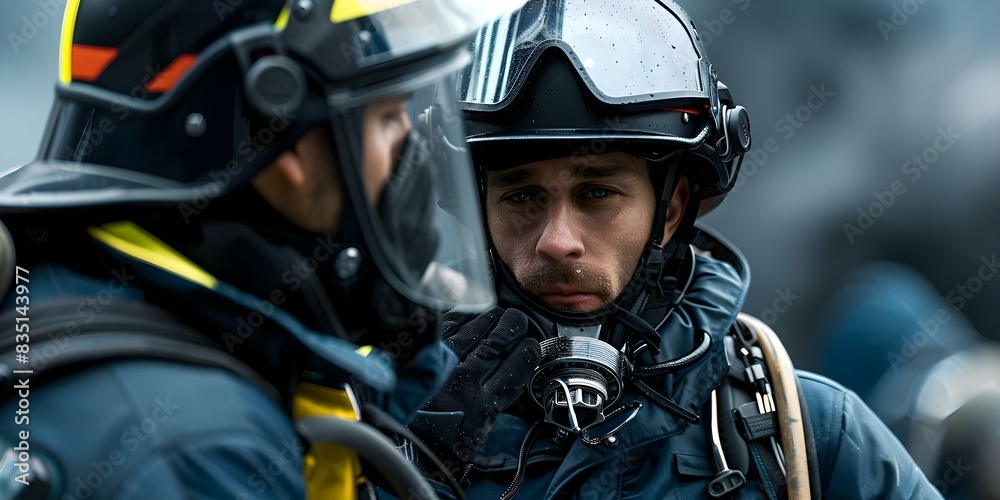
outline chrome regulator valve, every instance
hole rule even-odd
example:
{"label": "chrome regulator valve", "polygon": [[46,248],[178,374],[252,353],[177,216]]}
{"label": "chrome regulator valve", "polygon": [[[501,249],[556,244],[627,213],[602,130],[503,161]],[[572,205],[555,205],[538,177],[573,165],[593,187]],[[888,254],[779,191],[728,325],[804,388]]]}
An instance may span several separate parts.
{"label": "chrome regulator valve", "polygon": [[542,361],[532,376],[529,386],[531,397],[545,412],[545,421],[557,426],[557,438],[567,438],[572,434],[579,434],[586,443],[595,444],[603,442],[611,447],[617,442],[613,435],[635,416],[642,405],[637,400],[606,414],[606,409],[611,408],[621,397],[625,384],[629,380],[630,366],[624,354],[609,344],[595,338],[579,336],[566,336],[548,339],[540,343]]}

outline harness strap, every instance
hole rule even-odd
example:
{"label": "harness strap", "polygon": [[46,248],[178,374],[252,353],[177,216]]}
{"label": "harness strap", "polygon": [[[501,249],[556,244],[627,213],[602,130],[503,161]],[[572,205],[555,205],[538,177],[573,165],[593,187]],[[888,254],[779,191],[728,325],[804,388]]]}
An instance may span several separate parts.
{"label": "harness strap", "polygon": [[[31,377],[37,380],[43,378],[47,379],[114,359],[152,358],[221,368],[249,381],[264,393],[276,401],[280,401],[278,391],[251,368],[227,353],[208,338],[185,326],[164,310],[151,304],[136,301],[108,304],[89,322],[81,322],[76,309],[86,298],[32,306],[33,321],[31,325],[32,347],[27,365],[19,362],[15,348],[14,311],[0,316],[0,325],[7,325],[0,333],[0,378],[14,377],[13,370],[32,370]],[[10,393],[13,385],[4,381],[0,394]]]}
{"label": "harness strap", "polygon": [[[778,465],[778,458],[772,444],[772,438],[778,431],[775,413],[766,408],[762,411],[763,402],[756,397],[753,379],[748,375],[767,377],[766,372],[753,370],[753,361],[743,354],[753,348],[757,340],[743,338],[738,323],[724,338],[730,366],[729,372],[716,390],[718,402],[717,411],[719,424],[718,431],[722,448],[726,453],[731,469],[740,471],[748,477],[753,473],[758,477],[762,491],[771,500],[783,500],[787,498],[784,475]],[[725,496],[734,497],[735,490]]]}
{"label": "harness strap", "polygon": [[756,336],[772,379],[782,445],[781,450],[784,454],[786,473],[786,484],[789,500],[805,500],[813,497],[810,481],[810,456],[815,456],[814,451],[810,451],[809,444],[811,440],[807,440],[806,435],[812,429],[803,424],[803,408],[799,396],[797,380],[791,360],[777,336],[767,325],[758,319],[741,312],[737,320],[750,329]]}

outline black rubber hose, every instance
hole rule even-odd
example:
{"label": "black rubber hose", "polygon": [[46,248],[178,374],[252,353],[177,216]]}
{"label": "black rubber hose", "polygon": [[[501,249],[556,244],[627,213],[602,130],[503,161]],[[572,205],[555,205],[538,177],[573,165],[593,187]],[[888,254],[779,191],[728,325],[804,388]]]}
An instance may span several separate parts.
{"label": "black rubber hose", "polygon": [[446,483],[452,488],[458,500],[468,500],[458,482],[450,471],[433,452],[430,448],[408,429],[379,408],[371,404],[364,404],[362,412],[365,418],[376,428],[396,434],[412,443],[431,463],[436,469],[442,473]]}
{"label": "black rubber hose", "polygon": [[412,464],[400,453],[389,439],[370,425],[360,422],[331,417],[311,417],[297,421],[296,428],[311,444],[332,444],[346,447],[356,452],[376,467],[389,482],[397,495],[403,499],[438,500],[437,495]]}

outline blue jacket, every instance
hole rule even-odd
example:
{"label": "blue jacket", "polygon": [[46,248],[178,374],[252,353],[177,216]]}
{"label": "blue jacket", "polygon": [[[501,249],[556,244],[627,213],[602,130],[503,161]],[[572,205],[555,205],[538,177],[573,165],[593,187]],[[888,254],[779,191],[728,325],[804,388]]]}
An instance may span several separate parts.
{"label": "blue jacket", "polygon": [[[455,358],[441,341],[422,350],[411,363],[399,370],[380,360],[378,350],[366,358],[355,353],[356,346],[311,329],[276,304],[292,307],[310,287],[302,282],[319,278],[305,274],[294,288],[278,282],[280,273],[257,288],[284,292],[282,301],[240,282],[239,273],[208,267],[219,281],[214,288],[201,286],[159,267],[91,240],[81,240],[62,262],[18,262],[28,269],[32,328],[46,319],[42,309],[46,304],[65,303],[77,305],[61,330],[49,335],[50,345],[40,333],[31,339],[31,361],[34,368],[56,360],[84,326],[101,319],[105,308],[132,302],[153,303],[171,312],[256,370],[276,387],[279,397],[269,396],[256,384],[224,368],[194,365],[162,358],[117,358],[42,380],[29,379],[30,421],[16,423],[14,417],[20,401],[16,395],[1,402],[0,435],[0,450],[18,447],[20,431],[28,431],[33,473],[26,478],[39,487],[38,473],[44,467],[57,488],[44,498],[60,499],[161,498],[249,499],[304,498],[303,447],[289,414],[293,374],[305,366],[333,381],[341,380],[376,388],[364,395],[401,421],[425,402]],[[226,250],[257,263],[255,277],[270,268],[288,269],[297,259],[271,262],[264,251],[252,256],[246,240]],[[12,460],[0,464],[0,498],[11,498],[23,488],[15,479],[20,473]],[[0,314],[14,314],[14,296],[9,292]]]}
{"label": "blue jacket", "polygon": [[[618,444],[614,447],[585,445],[579,438],[562,445],[555,444],[544,430],[527,455],[526,478],[514,498],[532,499],[571,498],[593,499],[666,498],[707,498],[708,484],[716,472],[710,457],[709,419],[702,418],[702,424],[690,424],[653,403],[634,389],[628,389],[619,404],[638,399],[643,405],[636,418],[617,434]],[[940,498],[938,494],[896,438],[854,393],[820,375],[799,371],[799,375],[815,437],[823,498],[841,499],[900,498]],[[713,339],[709,354],[690,369],[667,376],[660,388],[663,394],[695,413],[702,414],[707,400],[729,370],[722,337],[728,331],[742,305],[749,281],[743,259],[733,256],[731,264],[699,255],[696,261],[696,277],[685,298],[663,329],[662,361],[690,351],[693,328],[709,332]],[[501,414],[479,452],[477,463],[467,475],[472,485],[467,491],[468,498],[499,498],[510,485],[516,468],[519,449],[530,425],[517,414]],[[737,496],[741,498],[765,498],[753,473]]]}

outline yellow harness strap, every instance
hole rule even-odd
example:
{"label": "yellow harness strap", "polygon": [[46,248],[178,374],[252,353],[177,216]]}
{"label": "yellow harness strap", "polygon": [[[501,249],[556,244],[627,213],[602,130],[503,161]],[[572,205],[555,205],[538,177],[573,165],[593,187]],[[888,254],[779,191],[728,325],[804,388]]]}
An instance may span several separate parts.
{"label": "yellow harness strap", "polygon": [[[304,472],[308,499],[358,499],[358,486],[366,480],[362,475],[360,459],[355,451],[341,446],[326,444],[313,444],[306,454],[304,462]],[[346,390],[330,388],[308,383],[301,383],[293,400],[292,415],[295,420],[319,416],[327,416],[358,421],[359,416],[351,399]]]}

